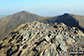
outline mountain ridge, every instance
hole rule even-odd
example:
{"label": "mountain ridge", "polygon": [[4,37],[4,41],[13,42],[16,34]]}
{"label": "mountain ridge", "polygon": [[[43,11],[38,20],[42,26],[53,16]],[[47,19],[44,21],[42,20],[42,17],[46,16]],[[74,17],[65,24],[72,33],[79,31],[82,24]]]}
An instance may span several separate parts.
{"label": "mountain ridge", "polygon": [[7,35],[13,30],[21,24],[23,24],[29,22],[37,21],[49,24],[57,23],[55,22],[59,23],[63,22],[65,24],[70,27],[76,27],[83,31],[84,33],[84,24],[83,26],[84,22],[84,16],[77,15],[66,13],[65,14],[53,17],[45,17],[34,14],[33,14],[30,12],[24,11],[20,11],[22,12],[18,12],[14,14],[1,18],[0,19],[0,32],[1,30],[0,35],[0,39],[4,38],[6,35]]}
{"label": "mountain ridge", "polygon": [[4,36],[9,34],[10,32],[21,24],[34,21],[40,21],[41,18],[44,18],[35,14],[29,13],[31,12],[22,11],[17,13],[16,13],[12,15],[7,16],[2,18],[0,18],[0,31],[1,31],[0,35],[3,35],[0,37],[4,37]]}
{"label": "mountain ridge", "polygon": [[71,14],[67,13],[64,14],[59,16],[58,16],[47,19],[44,21],[51,24],[56,22],[59,23],[63,22],[65,24],[70,27],[76,27],[84,32],[84,24],[83,26],[84,22],[84,16]]}
{"label": "mountain ridge", "polygon": [[30,22],[23,24],[22,24],[11,32],[9,35],[2,40],[0,42],[0,56],[70,56],[72,55],[71,52],[76,51],[82,51],[80,52],[84,51],[84,44],[83,46],[84,40],[84,33],[77,28],[73,27],[68,27],[63,23],[59,23],[61,24],[56,23],[51,25],[42,23],[37,21],[33,21],[35,22],[30,23],[32,22],[28,23]]}

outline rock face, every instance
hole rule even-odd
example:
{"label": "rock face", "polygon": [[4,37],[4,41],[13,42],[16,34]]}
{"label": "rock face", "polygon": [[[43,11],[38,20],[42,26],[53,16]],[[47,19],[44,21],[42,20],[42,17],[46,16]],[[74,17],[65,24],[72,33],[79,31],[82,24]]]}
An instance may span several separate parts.
{"label": "rock face", "polygon": [[78,29],[74,27],[70,28],[72,27],[67,27],[66,25],[62,23],[58,24],[56,23],[51,25],[47,24],[45,24],[38,22],[35,21],[35,22],[23,24],[18,27],[6,37],[1,41],[0,42],[0,56],[68,56],[72,55],[69,53],[72,51],[84,51],[84,34]]}

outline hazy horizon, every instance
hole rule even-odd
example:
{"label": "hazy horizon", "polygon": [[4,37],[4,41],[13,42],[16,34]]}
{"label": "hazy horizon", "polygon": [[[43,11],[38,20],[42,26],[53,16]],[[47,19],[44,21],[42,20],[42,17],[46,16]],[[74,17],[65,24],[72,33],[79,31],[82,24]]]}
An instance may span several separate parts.
{"label": "hazy horizon", "polygon": [[73,14],[84,15],[84,7],[83,9],[84,4],[84,0],[29,0],[31,1],[27,0],[10,0],[12,1],[8,0],[4,0],[0,1],[0,15],[7,15],[5,16],[13,14],[17,12],[19,12],[25,10],[29,12],[31,12],[37,14],[41,16],[55,16],[60,15],[64,13],[69,13]]}

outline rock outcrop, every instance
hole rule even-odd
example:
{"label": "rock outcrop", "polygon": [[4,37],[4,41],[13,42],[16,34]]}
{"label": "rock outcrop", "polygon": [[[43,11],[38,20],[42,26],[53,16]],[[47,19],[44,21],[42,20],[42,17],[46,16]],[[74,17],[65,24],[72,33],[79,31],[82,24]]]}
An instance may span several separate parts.
{"label": "rock outcrop", "polygon": [[72,54],[69,52],[76,51],[84,51],[84,34],[78,29],[74,27],[70,28],[72,27],[67,27],[66,25],[62,23],[58,24],[57,23],[49,25],[50,24],[45,24],[38,22],[35,21],[35,22],[23,24],[18,27],[13,31],[6,37],[1,41],[0,42],[0,56],[69,56]]}

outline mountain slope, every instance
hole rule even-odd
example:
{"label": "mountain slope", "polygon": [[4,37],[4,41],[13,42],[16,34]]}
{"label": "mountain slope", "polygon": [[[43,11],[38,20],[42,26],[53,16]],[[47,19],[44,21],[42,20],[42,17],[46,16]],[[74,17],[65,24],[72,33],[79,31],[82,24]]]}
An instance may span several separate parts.
{"label": "mountain slope", "polygon": [[[66,25],[62,23],[58,24],[56,23],[51,25],[47,24],[45,24],[38,22],[31,22],[33,23],[29,23],[23,24],[18,27],[13,31],[5,38],[1,41],[0,42],[0,56],[73,56],[71,52],[78,51],[79,51],[83,52],[84,50],[84,34],[78,29],[74,27],[70,28],[72,27],[67,27]],[[83,54],[82,52],[81,55]]]}
{"label": "mountain slope", "polygon": [[43,17],[35,14],[29,13],[31,12],[22,11],[15,14],[11,15],[10,15],[6,17],[2,18],[0,18],[0,39],[4,38],[4,36],[7,36],[10,32],[21,24],[23,24],[29,22],[38,21],[50,24],[57,22],[58,23],[64,22],[63,23],[70,27],[76,27],[84,32],[84,16],[76,15],[66,13],[62,15],[53,17]]}
{"label": "mountain slope", "polygon": [[45,20],[46,23],[50,23],[51,24],[57,22],[58,23],[62,22],[68,26],[71,27],[76,27],[84,32],[84,16],[71,14],[66,13],[64,14],[59,16],[53,17],[50,18]]}
{"label": "mountain slope", "polygon": [[0,39],[9,34],[10,32],[21,24],[29,22],[38,21],[44,20],[42,19],[44,18],[35,14],[29,13],[31,12],[22,11],[17,13],[16,14],[10,15],[6,17],[2,18],[0,18]]}

